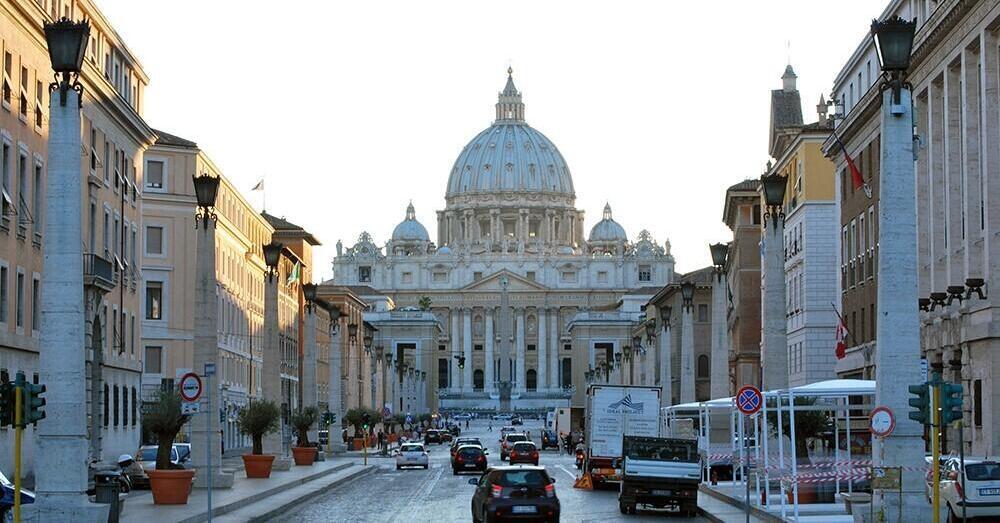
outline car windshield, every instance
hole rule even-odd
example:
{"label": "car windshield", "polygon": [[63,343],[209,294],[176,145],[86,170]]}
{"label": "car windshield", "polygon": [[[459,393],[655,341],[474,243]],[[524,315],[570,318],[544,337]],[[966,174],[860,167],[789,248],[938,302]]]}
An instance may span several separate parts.
{"label": "car windshield", "polygon": [[424,448],[420,445],[412,444],[406,444],[401,447],[401,452],[422,452]]}
{"label": "car windshield", "polygon": [[526,441],[527,439],[526,435],[520,434],[511,434],[507,435],[506,440],[508,443],[512,443],[520,441]]}
{"label": "car windshield", "polygon": [[482,450],[477,447],[471,447],[465,446],[467,447],[460,448],[458,454],[464,457],[476,457],[482,454]]}
{"label": "car windshield", "polygon": [[174,449],[177,455],[176,458],[178,461],[182,461],[188,457],[190,453],[190,446],[175,446]]}
{"label": "car windshield", "polygon": [[661,441],[626,440],[623,452],[625,456],[634,459],[665,461],[696,462],[700,459],[693,442]]}
{"label": "car windshield", "polygon": [[530,442],[518,442],[512,447],[516,450],[520,452],[524,452],[536,450],[534,444]]}
{"label": "car windshield", "polygon": [[477,439],[460,439],[456,442],[456,446],[467,445],[474,445],[481,446],[481,442]]}
{"label": "car windshield", "polygon": [[982,463],[978,464],[966,464],[966,475],[969,481],[979,481],[1000,480],[1000,463]]}
{"label": "car windshield", "polygon": [[549,484],[550,481],[546,472],[541,470],[509,470],[501,473],[497,479],[496,483],[504,487],[543,486]]}
{"label": "car windshield", "polygon": [[144,448],[140,450],[140,454],[139,461],[156,461],[157,449],[155,446],[150,448]]}

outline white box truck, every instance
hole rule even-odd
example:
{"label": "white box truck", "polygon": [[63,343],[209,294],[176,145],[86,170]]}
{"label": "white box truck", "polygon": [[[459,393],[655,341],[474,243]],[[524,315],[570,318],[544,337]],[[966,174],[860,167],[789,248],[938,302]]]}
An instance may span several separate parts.
{"label": "white box truck", "polygon": [[655,437],[659,436],[660,419],[660,399],[661,389],[657,387],[609,385],[591,385],[588,389],[586,411],[586,438],[587,454],[585,458],[584,470],[590,472],[594,486],[607,482],[616,482],[621,480],[621,468],[623,435],[636,436]]}

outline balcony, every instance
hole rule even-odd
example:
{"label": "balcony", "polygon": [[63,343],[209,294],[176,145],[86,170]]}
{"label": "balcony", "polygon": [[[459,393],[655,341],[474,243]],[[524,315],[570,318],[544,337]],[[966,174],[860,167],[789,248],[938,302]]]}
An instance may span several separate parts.
{"label": "balcony", "polygon": [[97,254],[91,253],[85,253],[83,260],[83,269],[84,283],[85,287],[93,287],[102,292],[110,292],[116,285],[115,272],[111,261],[104,258]]}

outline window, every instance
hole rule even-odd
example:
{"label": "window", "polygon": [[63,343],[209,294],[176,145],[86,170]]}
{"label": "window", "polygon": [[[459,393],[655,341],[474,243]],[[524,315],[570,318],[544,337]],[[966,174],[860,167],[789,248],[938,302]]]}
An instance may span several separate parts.
{"label": "window", "polygon": [[576,281],[576,271],[561,271],[561,281],[565,283],[572,283]]}
{"label": "window", "polygon": [[2,146],[2,154],[0,154],[0,170],[2,170],[2,199],[0,213],[5,224],[9,219],[9,215],[14,214],[15,210],[12,196],[13,190],[11,174],[12,153],[11,149],[12,145],[5,141]]}
{"label": "window", "polygon": [[13,55],[9,52],[5,52],[4,55],[3,70],[2,93],[2,103],[4,107],[9,110],[12,98],[12,80],[11,80],[13,64]]}
{"label": "window", "polygon": [[110,395],[109,385],[105,382],[104,387],[103,417],[103,423],[106,428],[109,425]]}
{"label": "window", "polygon": [[359,270],[358,277],[359,282],[364,283],[371,283],[371,266],[362,266],[357,269]]}
{"label": "window", "polygon": [[40,280],[33,278],[32,283],[32,329],[37,331],[41,328],[40,285]]}
{"label": "window", "polygon": [[28,81],[29,73],[27,67],[22,66],[20,73],[20,88],[19,99],[20,103],[19,107],[19,111],[21,119],[26,121],[28,114]]}
{"label": "window", "polygon": [[122,426],[124,427],[128,425],[129,416],[128,405],[129,407],[128,393],[128,389],[126,386],[122,386]]}
{"label": "window", "polygon": [[475,369],[473,373],[473,384],[474,390],[478,390],[480,391],[484,389],[484,373],[482,369]]}
{"label": "window", "polygon": [[638,280],[641,282],[651,282],[651,267],[648,265],[640,265],[638,271]]}
{"label": "window", "polygon": [[444,351],[447,350],[447,346],[442,344],[439,344],[438,346],[438,350],[440,351]]}
{"label": "window", "polygon": [[537,373],[535,369],[528,369],[526,372],[526,390],[533,391],[537,390]]}
{"label": "window", "polygon": [[443,389],[448,388],[449,376],[449,360],[446,358],[438,358],[438,388]]}
{"label": "window", "polygon": [[16,277],[16,311],[15,326],[19,328],[23,327],[24,323],[24,277],[24,273],[18,273]]}
{"label": "window", "polygon": [[131,411],[132,427],[136,426],[138,420],[137,411],[137,389],[134,387],[132,387],[131,392]]}
{"label": "window", "polygon": [[761,206],[758,204],[754,204],[752,214],[752,225],[761,225]]}
{"label": "window", "polygon": [[572,345],[570,344],[564,344],[564,350],[567,351],[571,351],[572,349]]}
{"label": "window", "polygon": [[447,282],[447,273],[443,272],[434,272],[432,278],[434,283],[443,283]]}
{"label": "window", "polygon": [[157,320],[162,320],[162,300],[163,282],[147,282],[146,287],[146,319]]}
{"label": "window", "polygon": [[527,279],[531,281],[536,281],[536,272],[534,271],[527,271],[526,276]]}
{"label": "window", "polygon": [[32,220],[29,214],[28,202],[30,198],[28,191],[29,187],[28,182],[28,158],[26,153],[19,154],[18,165],[18,197],[17,208],[19,232],[23,234],[28,222]]}
{"label": "window", "polygon": [[972,392],[973,400],[973,423],[974,427],[981,428],[983,424],[982,392],[982,379],[973,380]]}
{"label": "window", "polygon": [[149,255],[161,255],[164,253],[163,248],[163,226],[146,226],[146,236],[145,240],[146,244],[146,253]]}
{"label": "window", "polygon": [[699,378],[709,378],[709,357],[704,354],[701,355],[699,355],[697,365],[697,374]]}
{"label": "window", "polygon": [[526,351],[536,351],[536,345],[534,344],[527,344],[526,347]]}
{"label": "window", "polygon": [[34,113],[35,119],[34,123],[36,128],[41,129],[43,125],[43,92],[44,94],[43,83],[40,81],[36,81],[35,98],[35,104],[36,104]]}
{"label": "window", "polygon": [[150,374],[162,374],[162,347],[158,346],[147,346],[145,349],[144,366],[145,364],[144,372]]}
{"label": "window", "polygon": [[105,184],[110,184],[111,164],[111,157],[112,147],[110,141],[105,141],[104,156],[104,161],[103,165],[104,169],[104,176]]}
{"label": "window", "polygon": [[571,358],[563,358],[561,362],[561,385],[563,389],[568,388],[572,386],[572,362]]}
{"label": "window", "polygon": [[119,425],[119,406],[120,402],[119,400],[120,396],[119,394],[119,390],[117,386],[113,386],[113,426],[117,428]]}
{"label": "window", "polygon": [[109,253],[110,241],[110,213],[106,208],[104,212],[103,235],[103,244],[104,252],[106,255]]}
{"label": "window", "polygon": [[708,304],[698,304],[698,322],[708,322]]}
{"label": "window", "polygon": [[413,273],[411,272],[403,272],[402,275],[402,283],[413,283]]}
{"label": "window", "polygon": [[473,275],[473,281],[478,281],[482,280],[483,276],[483,273],[479,271],[475,271]]}
{"label": "window", "polygon": [[[607,271],[598,271],[597,275],[597,279],[598,283],[607,283],[608,279],[608,275]],[[640,273],[640,277],[641,279],[641,275]]]}
{"label": "window", "polygon": [[164,162],[157,160],[147,160],[146,164],[145,181],[145,185],[147,188],[158,189],[162,189],[164,180]]}
{"label": "window", "polygon": [[8,323],[8,267],[0,267],[0,323]]}
{"label": "window", "polygon": [[36,163],[34,167],[33,202],[32,210],[34,231],[35,235],[41,235],[43,231],[42,212],[43,208],[42,195],[42,164]]}
{"label": "window", "polygon": [[475,344],[473,347],[474,351],[482,351],[483,349],[483,345],[481,344]]}

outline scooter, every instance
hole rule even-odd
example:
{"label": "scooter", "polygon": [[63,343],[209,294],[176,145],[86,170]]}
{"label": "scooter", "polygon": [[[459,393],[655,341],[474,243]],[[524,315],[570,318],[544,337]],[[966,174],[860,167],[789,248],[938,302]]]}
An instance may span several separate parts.
{"label": "scooter", "polygon": [[[0,474],[0,504],[0,521],[5,523],[13,521],[14,494],[15,490],[14,485],[1,471]],[[20,501],[22,505],[34,503],[35,497],[34,492],[22,488],[21,491]]]}

